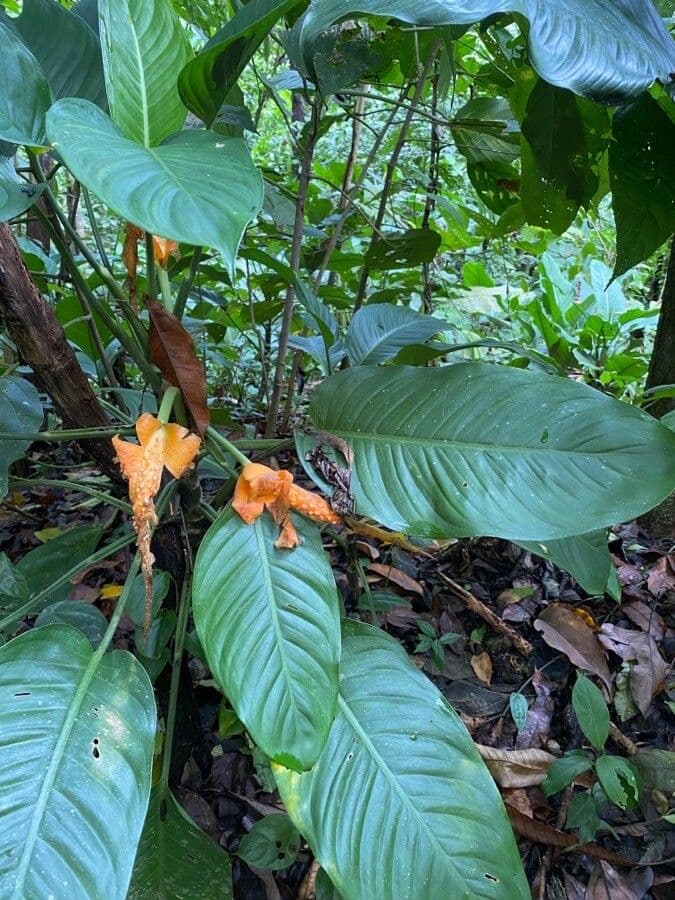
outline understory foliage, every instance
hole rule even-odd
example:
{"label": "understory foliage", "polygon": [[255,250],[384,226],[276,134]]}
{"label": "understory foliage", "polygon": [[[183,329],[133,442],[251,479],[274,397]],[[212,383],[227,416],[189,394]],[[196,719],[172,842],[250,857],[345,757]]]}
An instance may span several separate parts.
{"label": "understory foliage", "polygon": [[[675,229],[673,44],[667,11],[646,0],[435,0],[248,0],[79,0],[6,0],[0,19],[0,220],[0,308],[0,492],[4,498],[39,484],[82,490],[100,520],[52,534],[18,563],[0,555],[0,896],[18,898],[231,897],[230,857],[188,818],[172,791],[179,697],[189,681],[185,655],[222,694],[220,721],[236,731],[279,792],[285,813],[264,817],[241,843],[240,856],[260,868],[286,868],[305,841],[319,864],[317,898],[528,898],[531,890],[492,769],[442,692],[376,622],[375,600],[359,556],[359,535],[435,555],[453,539],[486,536],[507,540],[567,571],[588,595],[620,600],[621,589],[607,542],[608,529],[658,507],[675,489],[673,412],[659,421],[651,404],[675,396],[675,385],[646,381],[666,297],[667,243]],[[610,718],[601,689],[580,670],[573,692],[574,709],[591,749],[561,756],[541,777],[548,797],[590,772],[596,780],[576,812],[581,844],[595,839],[603,800],[627,809],[641,790],[632,764],[605,751]],[[110,585],[102,609],[71,598],[72,582],[131,546],[123,585]],[[31,450],[75,442],[102,467],[52,476]],[[348,558],[363,620],[346,614],[328,552]],[[98,420],[68,406],[72,383],[47,380],[52,370],[85,372],[79,388]],[[440,661],[456,636],[427,624],[418,646]],[[55,329],[45,344],[26,324],[38,311]],[[528,709],[519,692],[509,702],[516,725]],[[607,689],[604,673],[570,657]],[[6,277],[15,250],[25,264]]]}

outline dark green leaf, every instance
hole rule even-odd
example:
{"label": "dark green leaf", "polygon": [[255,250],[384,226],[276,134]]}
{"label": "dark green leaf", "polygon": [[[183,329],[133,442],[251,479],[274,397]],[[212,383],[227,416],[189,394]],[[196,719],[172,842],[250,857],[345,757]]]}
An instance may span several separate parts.
{"label": "dark green leaf", "polygon": [[409,345],[422,343],[447,328],[447,324],[442,320],[416,312],[406,307],[399,307],[388,304],[376,304],[363,307],[352,318],[346,336],[345,345],[350,362],[354,365],[375,365],[395,358],[402,349]]}
{"label": "dark green leaf", "polygon": [[604,790],[610,800],[623,809],[633,808],[637,805],[639,790],[636,772],[628,760],[608,754],[603,754],[596,759],[595,767],[597,775]]}
{"label": "dark green leaf", "polygon": [[250,865],[260,869],[277,870],[286,868],[294,862],[300,847],[300,835],[288,816],[284,814],[266,816],[255,824],[249,833],[243,837],[237,850],[237,855]]}
{"label": "dark green leaf", "polygon": [[151,795],[149,808],[136,859],[132,881],[127,900],[213,900],[215,894],[219,900],[232,900],[232,884],[230,860],[227,854],[191,820],[170,792],[167,798],[165,811],[162,815],[159,791],[155,789]]}
{"label": "dark green leaf", "polygon": [[45,115],[52,101],[50,89],[37,61],[12,29],[0,21],[0,122],[0,139],[13,144],[42,145],[46,143],[45,132]]}
{"label": "dark green leaf", "polygon": [[33,184],[20,180],[16,175],[12,160],[0,155],[0,222],[8,221],[20,215],[34,203],[43,192],[46,186]]}
{"label": "dark green leaf", "polygon": [[261,208],[263,196],[262,178],[252,162],[246,145],[239,139],[222,137],[210,131],[189,130],[172,137],[159,147],[146,148],[124,138],[106,115],[94,105],[82,100],[61,100],[49,110],[48,125],[50,140],[75,176],[95,193],[120,216],[155,234],[189,244],[218,248],[231,271],[244,228]]}
{"label": "dark green leaf", "polygon": [[336,373],[319,386],[309,410],[314,426],[344,438],[355,451],[351,485],[359,512],[393,529],[427,537],[492,535],[514,540],[549,540],[631,519],[669,495],[675,483],[675,435],[647,414],[568,379],[483,363],[464,363],[436,369],[358,367]]}
{"label": "dark green leaf", "polygon": [[519,692],[512,692],[509,697],[509,705],[512,718],[518,731],[522,730],[527,720],[528,714],[528,705],[527,700],[523,694]]}
{"label": "dark green leaf", "polygon": [[51,625],[28,632],[0,648],[0,719],[3,723],[0,745],[0,789],[4,798],[0,815],[0,895],[46,900],[50,897],[86,898],[90,900],[124,900],[149,800],[156,713],[152,688],[144,671],[131,654],[121,651],[98,655],[84,635],[66,625]]}
{"label": "dark green leaf", "polygon": [[[36,388],[26,379],[14,375],[0,376],[0,431],[18,434],[35,432],[42,426],[43,412]],[[13,440],[0,440],[0,498],[4,498],[7,492],[8,469],[11,463],[20,458],[30,445],[29,441]]]}
{"label": "dark green leaf", "polygon": [[591,680],[579,671],[572,693],[572,704],[581,729],[594,748],[599,751],[603,749],[609,733],[610,723],[609,710],[601,692]]}
{"label": "dark green leaf", "polygon": [[98,647],[105,633],[108,623],[105,617],[97,607],[82,601],[63,600],[46,607],[37,617],[34,628],[55,624],[69,625],[81,631],[89,640],[94,648]]}
{"label": "dark green leaf", "polygon": [[650,96],[646,94],[633,104],[617,111],[613,119],[609,159],[612,200],[617,232],[617,255],[614,276],[619,275],[651,255],[675,230],[675,175],[672,159],[675,142],[675,123]]}
{"label": "dark green leaf", "polygon": [[328,875],[324,869],[320,869],[317,875],[316,882],[316,900],[341,900],[341,897],[333,885]]}
{"label": "dark green leaf", "polygon": [[524,900],[529,894],[515,842],[498,792],[463,723],[436,688],[411,663],[399,644],[379,630],[355,621],[345,621],[338,712],[324,750],[312,771],[299,774],[275,765],[273,769],[287,812],[308,842],[338,890],[346,898],[376,898],[380,900],[417,900],[421,897],[461,897]]}
{"label": "dark green leaf", "polygon": [[561,791],[576,778],[580,775],[592,769],[593,762],[590,756],[583,751],[577,750],[568,753],[553,762],[549,768],[546,779],[541,786],[545,796],[549,797]]}
{"label": "dark green leaf", "polygon": [[603,529],[586,534],[544,542],[516,542],[521,546],[533,553],[550,560],[561,569],[570,573],[587,592],[594,595],[602,595],[607,592],[617,601],[615,580],[612,576],[614,565],[608,549],[607,532]]}
{"label": "dark green leaf", "polygon": [[267,512],[252,525],[246,525],[229,507],[209,530],[200,547],[195,566],[193,602],[195,624],[213,675],[252,736],[270,758],[301,769],[312,766],[325,742],[335,710],[340,639],[338,596],[329,562],[322,548],[319,529],[305,521],[298,529],[304,543],[290,552],[273,547],[279,531]]}
{"label": "dark green leaf", "polygon": [[[142,576],[138,575],[133,582],[128,597],[125,612],[135,625],[142,625],[144,619],[145,605],[145,586]],[[157,615],[163,601],[167,595],[170,585],[170,577],[167,572],[156,569],[153,572],[153,618]]]}
{"label": "dark green leaf", "polygon": [[21,605],[27,600],[30,594],[25,578],[11,562],[5,553],[0,553],[0,611],[4,612],[7,607],[8,601],[10,605]]}
{"label": "dark green leaf", "polygon": [[412,229],[399,234],[388,234],[376,242],[374,246],[369,248],[364,257],[364,261],[369,268],[376,271],[385,271],[411,267],[432,262],[441,243],[441,235],[429,229]]}

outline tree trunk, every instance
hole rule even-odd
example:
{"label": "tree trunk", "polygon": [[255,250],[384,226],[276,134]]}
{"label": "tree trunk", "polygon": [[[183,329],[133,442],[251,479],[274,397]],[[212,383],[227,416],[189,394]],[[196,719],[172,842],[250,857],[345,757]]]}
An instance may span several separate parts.
{"label": "tree trunk", "polygon": [[[646,387],[653,388],[662,385],[675,385],[675,239],[671,243],[668,267],[661,297],[661,308],[647,380]],[[675,397],[660,399],[648,409],[654,416],[660,417],[675,408]]]}
{"label": "tree trunk", "polygon": [[[101,407],[66,338],[63,329],[56,319],[50,306],[45,302],[28,274],[8,225],[4,224],[0,226],[0,316],[24,363],[32,368],[37,384],[51,399],[57,412],[66,428],[110,427],[110,421]],[[114,460],[114,452],[110,440],[93,440],[85,442],[84,449],[97,463],[105,474],[116,480],[120,480],[120,472]]]}

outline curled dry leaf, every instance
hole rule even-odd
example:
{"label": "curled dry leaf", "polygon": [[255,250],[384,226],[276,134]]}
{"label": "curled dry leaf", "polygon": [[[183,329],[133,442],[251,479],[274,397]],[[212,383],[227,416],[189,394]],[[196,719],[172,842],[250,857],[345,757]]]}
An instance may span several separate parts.
{"label": "curled dry leaf", "polygon": [[493,667],[491,658],[487,652],[482,652],[473,656],[470,661],[472,669],[478,678],[485,684],[490,685],[493,673]]}
{"label": "curled dry leaf", "polygon": [[539,785],[545,780],[550,766],[555,761],[556,757],[546,751],[538,749],[514,750],[503,750],[477,744],[478,751],[498,785],[505,788],[521,788]]}
{"label": "curled dry leaf", "polygon": [[378,563],[371,563],[368,567],[368,571],[377,574],[409,593],[416,593],[421,596],[423,595],[423,589],[420,583],[409,576],[399,569],[390,565]]}
{"label": "curled dry leaf", "polygon": [[620,611],[631,621],[643,631],[648,633],[657,641],[663,640],[665,633],[665,624],[661,615],[640,600],[634,600],[623,604]]}
{"label": "curled dry leaf", "polygon": [[203,365],[197,354],[192,338],[177,318],[155,301],[148,301],[147,305],[150,317],[149,343],[151,359],[168,382],[180,390],[186,407],[191,418],[196,432],[202,437],[209,423],[210,416],[207,404],[207,389]]}
{"label": "curled dry leaf", "polygon": [[144,231],[134,224],[127,222],[125,226],[125,234],[121,257],[123,263],[127,272],[127,277],[125,282],[125,286],[128,291],[130,304],[135,312],[138,313],[137,293],[138,242],[144,238]]}
{"label": "curled dry leaf", "polygon": [[544,610],[534,623],[534,627],[540,632],[545,642],[550,646],[564,653],[574,665],[599,677],[611,693],[611,681],[608,666],[602,647],[594,633],[570,607],[562,604],[552,604]]}
{"label": "curled dry leaf", "polygon": [[643,715],[647,714],[653,698],[661,689],[669,672],[669,667],[661,655],[653,638],[647,633],[622,628],[605,622],[598,633],[598,638],[602,645],[616,654],[625,662],[631,662],[631,667],[629,685],[632,698]]}
{"label": "curled dry leaf", "polygon": [[675,595],[675,554],[667,554],[660,558],[650,572],[647,579],[647,585],[650,592],[655,598],[659,599],[671,595]]}

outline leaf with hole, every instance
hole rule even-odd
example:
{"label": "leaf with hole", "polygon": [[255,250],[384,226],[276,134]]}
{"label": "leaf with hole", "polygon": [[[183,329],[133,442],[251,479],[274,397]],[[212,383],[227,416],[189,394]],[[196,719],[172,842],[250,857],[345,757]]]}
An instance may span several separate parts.
{"label": "leaf with hole", "polygon": [[126,896],[134,859],[148,805],[156,715],[153,691],[144,671],[132,655],[122,650],[98,655],[86,637],[67,625],[50,625],[26,633],[0,648],[0,789],[3,799],[0,821],[0,895],[46,900],[54,896],[99,900],[123,900]]}
{"label": "leaf with hole", "polygon": [[249,833],[243,837],[237,850],[237,855],[250,865],[258,868],[270,870],[278,870],[286,868],[293,864],[300,848],[300,835],[288,816],[284,814],[266,816],[255,824]]}
{"label": "leaf with hole", "polygon": [[443,368],[375,367],[362,366],[338,372],[322,383],[310,404],[309,416],[315,427],[343,438],[355,451],[351,485],[358,511],[394,530],[431,538],[488,534],[518,541],[557,539],[632,518],[660,502],[675,486],[675,434],[642,411],[571,380],[487,363],[461,363]]}
{"label": "leaf with hole", "polygon": [[410,662],[401,645],[379,630],[348,619],[344,624],[338,713],[323,751],[312,771],[298,774],[275,764],[273,768],[285,808],[345,900],[374,896],[381,900],[414,900],[426,896],[489,898],[524,900],[529,894],[521,862],[499,793],[461,720],[434,686]]}
{"label": "leaf with hole", "polygon": [[241,139],[220,137],[214,133],[195,129],[179,133],[160,146],[147,148],[125,138],[102,111],[86,101],[69,99],[57,102],[48,113],[48,128],[50,141],[73,174],[121,217],[152,233],[184,243],[213,247],[221,252],[231,274],[236,253],[245,228],[260,210],[263,198],[262,178],[252,161],[245,143]]}
{"label": "leaf with hole", "polygon": [[161,813],[159,789],[155,788],[151,794],[149,807],[137,855],[127,900],[213,900],[215,890],[219,900],[232,900],[232,876],[229,856],[193,822],[170,792],[167,797],[165,815]]}
{"label": "leaf with hole", "polygon": [[[154,147],[182,128],[187,110],[179,97],[177,82],[180,71],[192,56],[189,40],[169,0],[99,0],[99,19],[107,95],[112,119],[124,136],[146,147]],[[160,229],[158,235],[167,236]]]}
{"label": "leaf with hole", "polygon": [[195,625],[213,675],[257,744],[272,758],[295,768],[307,769],[314,764],[325,742],[335,712],[340,636],[338,597],[329,561],[322,548],[318,527],[304,520],[298,528],[303,544],[290,552],[273,547],[279,530],[267,513],[248,526],[229,507],[209,529],[196,558],[193,588],[193,606]]}

